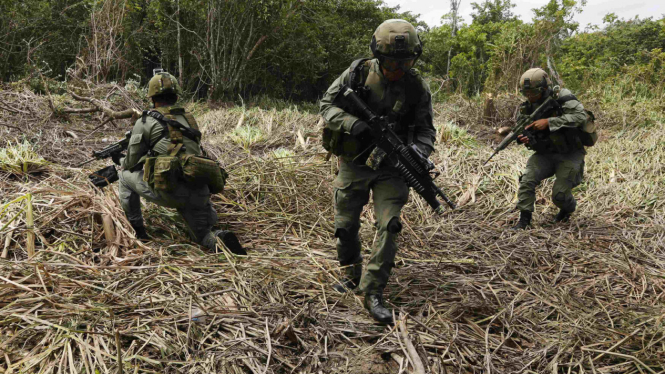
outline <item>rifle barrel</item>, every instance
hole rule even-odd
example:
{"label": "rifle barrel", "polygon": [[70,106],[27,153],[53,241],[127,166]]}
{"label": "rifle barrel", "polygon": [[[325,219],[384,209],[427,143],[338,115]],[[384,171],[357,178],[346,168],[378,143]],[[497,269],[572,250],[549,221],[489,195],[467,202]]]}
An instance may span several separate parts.
{"label": "rifle barrel", "polygon": [[96,160],[96,158],[91,158],[93,159],[90,159],[84,162],[77,165],[77,167],[82,167],[82,166],[87,164],[91,162]]}

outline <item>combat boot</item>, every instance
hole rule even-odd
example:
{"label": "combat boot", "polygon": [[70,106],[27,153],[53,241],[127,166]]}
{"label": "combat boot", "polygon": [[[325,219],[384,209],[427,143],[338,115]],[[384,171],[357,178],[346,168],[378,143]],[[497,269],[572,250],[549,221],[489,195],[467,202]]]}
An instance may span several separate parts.
{"label": "combat boot", "polygon": [[136,234],[136,238],[141,241],[143,242],[150,241],[151,239],[149,235],[147,233],[144,225],[142,221],[138,222],[130,221],[130,223]]}
{"label": "combat boot", "polygon": [[360,278],[345,278],[340,281],[340,282],[333,285],[333,289],[338,292],[341,293],[345,293],[349,291],[353,290],[357,288],[360,282]]}
{"label": "combat boot", "polygon": [[383,304],[383,297],[381,293],[369,293],[365,295],[364,302],[364,306],[370,313],[375,320],[381,323],[388,324],[393,324],[393,318],[391,310],[387,309]]}
{"label": "combat boot", "polygon": [[560,210],[556,216],[555,215],[554,222],[556,223],[563,222],[567,222],[569,219],[572,213],[573,212],[569,212],[562,209],[560,209]]}
{"label": "combat boot", "polygon": [[512,229],[513,230],[523,230],[531,226],[532,212],[523,210],[524,211],[520,211],[520,218],[518,222]]}
{"label": "combat boot", "polygon": [[224,245],[233,253],[237,255],[247,255],[247,253],[240,243],[236,235],[230,231],[222,230],[218,230],[214,232],[215,236],[221,239]]}

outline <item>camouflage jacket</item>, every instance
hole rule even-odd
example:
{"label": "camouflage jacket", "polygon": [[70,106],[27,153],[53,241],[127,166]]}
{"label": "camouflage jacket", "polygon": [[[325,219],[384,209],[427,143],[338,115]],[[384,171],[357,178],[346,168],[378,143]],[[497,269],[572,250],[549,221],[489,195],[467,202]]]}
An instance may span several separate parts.
{"label": "camouflage jacket", "polygon": [[[384,77],[377,58],[364,62],[362,79],[369,92],[364,99],[374,112],[381,116],[386,115],[397,124],[395,131],[406,141],[409,126],[413,126],[413,142],[428,153],[433,150],[436,133],[433,123],[433,114],[431,94],[428,86],[415,69],[411,69],[400,80],[391,82]],[[349,83],[350,69],[347,69],[333,82],[321,100],[320,107],[320,112],[330,130],[350,133],[352,127],[358,118],[353,112],[337,105],[334,101],[342,86]]]}
{"label": "camouflage jacket", "polygon": [[[576,99],[568,89],[562,89],[558,95],[559,99],[572,96],[574,98],[565,101],[559,107],[547,112],[543,118],[548,118],[549,123],[549,127],[544,130],[536,132],[536,137],[540,144],[538,147],[527,147],[539,153],[566,153],[577,150],[584,149],[579,138],[580,130],[587,120],[587,115],[581,102]],[[535,103],[523,102],[520,116],[530,114],[540,103]]]}

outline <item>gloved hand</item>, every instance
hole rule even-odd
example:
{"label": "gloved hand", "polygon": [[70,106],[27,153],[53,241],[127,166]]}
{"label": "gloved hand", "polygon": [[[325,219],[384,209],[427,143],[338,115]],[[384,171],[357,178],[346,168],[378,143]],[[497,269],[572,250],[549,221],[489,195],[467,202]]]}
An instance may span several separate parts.
{"label": "gloved hand", "polygon": [[120,152],[116,152],[111,155],[112,160],[116,165],[120,166],[121,157],[122,158],[126,156],[124,154]]}
{"label": "gloved hand", "polygon": [[357,120],[353,125],[351,129],[351,135],[359,139],[366,137],[371,135],[371,127],[365,122],[361,120]]}
{"label": "gloved hand", "polygon": [[429,157],[433,150],[432,148],[424,144],[418,143],[416,143],[416,146],[420,152],[425,158],[429,158]]}

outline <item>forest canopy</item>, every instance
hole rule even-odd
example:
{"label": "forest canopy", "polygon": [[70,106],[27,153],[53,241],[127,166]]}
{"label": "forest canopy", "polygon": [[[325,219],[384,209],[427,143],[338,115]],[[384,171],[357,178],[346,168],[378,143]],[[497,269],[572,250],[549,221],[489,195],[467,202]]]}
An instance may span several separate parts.
{"label": "forest canopy", "polygon": [[32,79],[39,73],[56,81],[79,79],[95,83],[115,81],[125,83],[131,80],[144,86],[155,68],[161,67],[177,76],[183,83],[183,88],[194,98],[229,99],[257,95],[297,101],[317,99],[334,78],[356,58],[369,57],[368,43],[376,26],[386,19],[403,18],[416,24],[426,46],[417,67],[441,92],[459,92],[469,95],[515,89],[518,74],[533,66],[546,66],[548,57],[568,86],[575,89],[586,89],[584,81],[597,83],[628,75],[636,85],[630,87],[647,93],[662,85],[665,42],[665,18],[621,19],[613,14],[606,15],[603,26],[582,30],[574,18],[582,6],[574,0],[553,0],[534,10],[534,18],[530,23],[518,18],[510,11],[514,6],[510,0],[487,0],[472,4],[474,11],[468,24],[450,14],[444,16],[442,26],[430,28],[415,15],[387,5],[379,0],[256,0],[234,1],[202,0],[0,0],[0,80],[6,82],[25,80],[39,86],[40,80]]}

